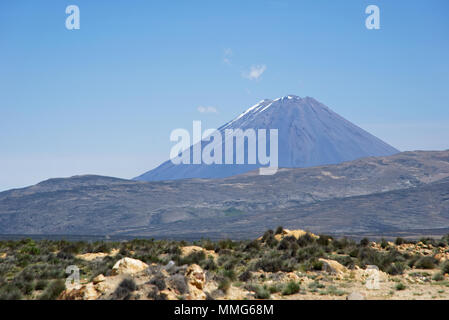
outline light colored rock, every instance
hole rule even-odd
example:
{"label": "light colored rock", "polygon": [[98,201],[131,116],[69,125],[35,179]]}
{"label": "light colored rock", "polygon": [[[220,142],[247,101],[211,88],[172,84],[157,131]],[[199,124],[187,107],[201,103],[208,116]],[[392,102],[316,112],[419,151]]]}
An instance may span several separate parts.
{"label": "light colored rock", "polygon": [[0,253],[0,259],[2,259],[6,258],[7,254],[8,253]]}
{"label": "light colored rock", "polygon": [[98,259],[102,259],[108,256],[114,256],[118,254],[119,250],[118,249],[114,249],[109,253],[105,253],[101,252],[95,253],[88,253],[76,255],[77,258],[87,261],[92,261]]}
{"label": "light colored rock", "polygon": [[201,247],[197,246],[183,246],[185,247],[181,247],[181,256],[185,257],[186,256],[190,255],[192,253],[197,252],[201,252],[201,251],[205,253],[206,257],[211,256],[215,259],[218,257],[217,253],[214,252],[216,251],[211,250],[207,250]]}
{"label": "light colored rock", "polygon": [[93,279],[93,283],[96,284],[101,283],[99,282],[104,282],[106,279],[104,275],[102,274],[101,274],[97,276]]}
{"label": "light colored rock", "polygon": [[89,284],[85,285],[84,298],[86,300],[93,300],[97,299],[100,295],[101,294],[97,291],[92,283],[87,283]]}
{"label": "light colored rock", "polygon": [[286,278],[289,280],[297,281],[301,278],[295,273],[291,272],[290,273],[286,273]]}
{"label": "light colored rock", "polygon": [[[356,268],[350,273],[353,274],[355,279],[362,282],[366,282],[369,278],[376,277],[380,283],[387,282],[389,277],[388,274],[380,270],[374,271],[374,270],[367,267],[366,269]],[[404,275],[405,277],[408,275]]]}
{"label": "light colored rock", "polygon": [[160,294],[166,296],[164,297],[168,300],[179,300],[177,294],[172,291],[168,289],[167,289],[160,291]]}
{"label": "light colored rock", "polygon": [[189,286],[189,293],[186,298],[188,299],[186,300],[206,300],[206,295],[202,290],[198,289],[195,287]]}
{"label": "light colored rock", "polygon": [[206,295],[204,291],[203,291],[206,286],[206,277],[205,273],[199,265],[193,264],[187,268],[185,275],[189,291],[188,296],[187,294],[186,299],[191,300],[206,300]]}
{"label": "light colored rock", "polygon": [[338,262],[334,260],[329,260],[321,258],[318,260],[321,261],[323,264],[323,270],[331,274],[342,274],[347,272],[348,270],[347,268],[342,265]]}
{"label": "light colored rock", "polygon": [[106,282],[100,282],[96,284],[95,283],[95,288],[98,292],[103,293],[104,293],[110,289],[110,287],[109,283],[105,281]]}
{"label": "light colored rock", "polygon": [[435,260],[436,259],[440,262],[446,262],[444,261],[448,260],[449,255],[446,253],[439,253],[434,256]]}
{"label": "light colored rock", "polygon": [[133,274],[138,273],[148,268],[147,264],[139,260],[126,257],[116,262],[112,269],[112,273],[113,275],[124,274]]}
{"label": "light colored rock", "polygon": [[96,289],[93,284],[94,283],[89,283],[85,285],[83,285],[77,289],[67,289],[62,292],[58,298],[60,300],[96,300],[101,294]]}
{"label": "light colored rock", "polygon": [[[283,230],[282,234],[278,234],[274,237],[278,240],[280,240],[285,237],[292,236],[296,238],[297,239],[307,234],[307,232],[303,230],[299,229],[295,230],[283,229]],[[316,239],[320,237],[312,233],[309,233],[312,237]]]}
{"label": "light colored rock", "polygon": [[100,253],[88,253],[77,255],[76,257],[83,260],[88,261],[93,261],[98,259],[102,259],[107,256],[109,255],[106,253],[98,252]]}
{"label": "light colored rock", "polygon": [[186,277],[189,285],[196,287],[196,288],[201,290],[205,287],[206,278],[205,274],[203,270],[200,266],[196,264],[192,264],[187,268],[186,273]]}

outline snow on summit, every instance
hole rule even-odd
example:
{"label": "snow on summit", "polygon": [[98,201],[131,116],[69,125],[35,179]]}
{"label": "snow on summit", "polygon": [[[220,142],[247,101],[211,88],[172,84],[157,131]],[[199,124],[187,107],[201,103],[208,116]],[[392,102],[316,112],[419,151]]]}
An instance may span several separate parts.
{"label": "snow on summit", "polygon": [[[279,167],[307,167],[339,163],[369,156],[388,156],[399,152],[398,150],[342,117],[323,104],[311,97],[302,98],[294,95],[289,95],[273,100],[267,99],[263,100],[249,108],[234,119],[217,129],[222,133],[227,129],[268,129],[278,129],[278,151]],[[243,173],[260,168],[261,164],[210,164],[185,164],[175,165],[170,161],[166,161],[158,167],[139,176],[137,180],[155,181],[160,180],[172,180],[190,178],[221,178]],[[245,143],[245,155],[248,148]]]}

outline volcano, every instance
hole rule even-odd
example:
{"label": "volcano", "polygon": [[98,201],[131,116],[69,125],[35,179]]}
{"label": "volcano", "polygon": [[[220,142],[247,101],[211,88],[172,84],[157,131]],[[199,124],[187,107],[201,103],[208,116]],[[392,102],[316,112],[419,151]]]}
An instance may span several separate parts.
{"label": "volcano", "polygon": [[[340,116],[325,105],[310,97],[303,98],[293,95],[289,95],[275,100],[266,99],[261,101],[218,129],[219,132],[224,133],[226,129],[240,130],[278,129],[278,163],[280,168],[299,168],[342,163],[366,157],[377,156],[388,156],[398,153],[398,150]],[[241,174],[264,166],[258,162],[254,164],[223,164],[204,164],[175,164],[168,160],[156,168],[139,176],[135,180],[151,181],[172,180],[192,178],[221,178]],[[192,145],[189,152],[194,153]],[[247,145],[245,145],[245,154],[247,154]]]}

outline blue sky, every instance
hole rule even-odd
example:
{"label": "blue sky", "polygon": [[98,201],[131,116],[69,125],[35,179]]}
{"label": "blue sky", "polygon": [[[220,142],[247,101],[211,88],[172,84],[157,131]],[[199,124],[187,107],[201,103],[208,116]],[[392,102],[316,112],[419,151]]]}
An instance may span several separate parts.
{"label": "blue sky", "polygon": [[[170,132],[176,128],[191,128],[193,120],[203,120],[203,127],[215,128],[230,120],[250,106],[265,98],[275,98],[290,94],[314,97],[341,115],[401,150],[440,150],[449,148],[449,2],[445,0],[418,1],[392,0],[238,1],[83,1],[18,1],[0,1],[0,190],[30,185],[51,177],[63,177],[78,174],[97,174],[131,178],[153,168],[168,157],[173,143],[169,141]],[[379,6],[381,30],[368,30],[365,26],[365,9],[370,3]],[[67,30],[65,8],[72,4],[80,6],[81,30]]]}

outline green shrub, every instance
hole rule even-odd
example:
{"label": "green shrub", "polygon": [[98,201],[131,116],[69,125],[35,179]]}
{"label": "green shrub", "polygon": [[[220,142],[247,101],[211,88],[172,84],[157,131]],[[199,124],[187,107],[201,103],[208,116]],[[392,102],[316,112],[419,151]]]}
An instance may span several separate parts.
{"label": "green shrub", "polygon": [[315,281],[311,283],[308,285],[309,289],[314,290],[325,288],[325,285],[320,283],[319,281],[315,280]]}
{"label": "green shrub", "polygon": [[353,247],[355,246],[355,242],[345,237],[342,238],[338,240],[334,240],[332,243],[332,245],[336,251],[342,250],[349,247]]}
{"label": "green shrub", "polygon": [[236,258],[232,257],[223,263],[222,264],[223,268],[226,270],[233,270],[238,263],[240,261]]}
{"label": "green shrub", "polygon": [[282,226],[278,226],[276,229],[275,234],[278,235],[278,234],[282,234],[284,230]]}
{"label": "green shrub", "polygon": [[317,259],[316,258],[312,258],[312,259],[306,261],[303,265],[304,269],[307,271],[321,271],[323,268],[323,263]]}
{"label": "green shrub", "polygon": [[383,238],[382,237],[380,244],[380,245],[382,249],[387,249],[385,248],[389,247],[389,245],[387,241]]}
{"label": "green shrub", "polygon": [[437,262],[435,258],[428,256],[424,257],[423,257],[418,260],[415,265],[416,268],[425,269],[434,269],[435,267],[436,262]]}
{"label": "green shrub", "polygon": [[368,238],[364,238],[360,241],[360,245],[364,247],[368,246],[370,242]]}
{"label": "green shrub", "polygon": [[219,281],[218,285],[218,289],[224,292],[224,293],[228,293],[227,292],[231,286],[231,281],[230,279],[226,277]]}
{"label": "green shrub", "polygon": [[92,251],[92,252],[96,253],[101,252],[106,253],[110,253],[110,252],[112,248],[110,243],[101,241],[103,242],[96,242],[94,243],[94,247]]}
{"label": "green shrub", "polygon": [[239,275],[239,281],[246,282],[250,280],[251,280],[252,276],[252,273],[248,270],[245,271]]}
{"label": "green shrub", "polygon": [[392,250],[388,252],[378,252],[377,250],[367,247],[362,247],[359,251],[358,258],[360,262],[362,267],[368,265],[376,265],[382,271],[386,272],[388,267],[394,262],[404,261],[404,259],[400,253],[396,250]]}
{"label": "green shrub", "polygon": [[446,244],[447,245],[449,245],[449,234],[447,234],[443,236],[440,241]]}
{"label": "green shrub", "polygon": [[354,268],[355,264],[353,259],[351,257],[347,256],[339,256],[335,257],[335,260],[346,267],[351,269]]}
{"label": "green shrub", "polygon": [[322,293],[327,293],[328,295],[341,296],[345,294],[345,292],[332,285],[328,287],[327,291],[326,291]]}
{"label": "green shrub", "polygon": [[222,240],[218,241],[218,247],[221,249],[233,249],[236,245],[233,241],[229,239],[224,239],[226,240]]}
{"label": "green shrub", "polygon": [[298,293],[300,289],[300,285],[296,282],[292,281],[288,283],[287,284],[285,287],[282,292],[283,295],[290,295]]}
{"label": "green shrub", "polygon": [[177,290],[180,294],[184,294],[188,292],[188,285],[185,276],[181,274],[175,274],[171,276],[165,281],[170,284],[169,285]]}
{"label": "green shrub", "polygon": [[35,287],[35,283],[33,282],[25,282],[21,289],[22,293],[25,295],[29,295],[34,291]]}
{"label": "green shrub", "polygon": [[394,262],[387,267],[386,272],[392,275],[398,275],[403,274],[404,271],[406,267],[404,263],[402,262]]}
{"label": "green shrub", "polygon": [[326,235],[320,235],[318,239],[316,240],[318,245],[323,246],[328,246],[331,242],[334,239],[330,236]]}
{"label": "green shrub", "polygon": [[187,256],[183,258],[183,257],[178,256],[178,261],[176,261],[178,265],[187,265],[196,264],[200,265],[206,258],[205,252],[203,251],[194,251]]}
{"label": "green shrub", "polygon": [[48,284],[48,280],[43,279],[39,279],[38,281],[37,279],[35,286],[35,290],[44,290],[46,288]]}
{"label": "green shrub", "polygon": [[234,270],[223,270],[222,273],[223,277],[230,279],[232,281],[236,280],[236,274]]}
{"label": "green shrub", "polygon": [[284,287],[284,285],[279,283],[278,284],[274,284],[268,287],[268,290],[270,293],[271,294],[277,293],[283,291]]}
{"label": "green shrub", "polygon": [[312,245],[304,248],[301,248],[297,251],[296,256],[299,262],[307,260],[314,258],[321,258],[325,256],[325,253],[321,247],[316,245]]}
{"label": "green shrub", "polygon": [[0,288],[0,300],[20,300],[24,298],[20,289],[12,285],[7,285],[5,286]]}
{"label": "green shrub", "polygon": [[449,272],[449,261],[445,261],[442,265],[441,267],[441,271],[445,274],[448,274]]}
{"label": "green shrub", "polygon": [[206,260],[202,261],[200,265],[203,269],[211,271],[217,270],[218,267],[213,258],[209,258]]}
{"label": "green shrub", "polygon": [[297,242],[300,247],[305,247],[314,243],[316,242],[315,238],[308,232],[302,236],[298,238]]}
{"label": "green shrub", "polygon": [[259,259],[256,263],[255,266],[256,269],[261,269],[266,272],[277,272],[279,271],[290,272],[294,270],[294,266],[291,262],[291,261],[283,259],[281,256],[271,255],[273,254],[268,254]]}
{"label": "green shrub", "polygon": [[271,230],[269,230],[265,232],[262,238],[262,242],[266,244],[267,245],[272,248],[276,246],[278,244],[278,240],[274,237],[274,232]]}
{"label": "green shrub", "polygon": [[398,283],[395,287],[395,289],[399,291],[407,289],[406,288],[406,286],[402,283]]}
{"label": "green shrub", "polygon": [[444,280],[444,276],[443,273],[439,272],[435,274],[432,279],[435,281],[442,281]]}
{"label": "green shrub", "polygon": [[426,245],[438,246],[437,245],[437,241],[435,239],[431,238],[421,238],[420,241],[421,242]]}
{"label": "green shrub", "polygon": [[39,298],[39,299],[44,300],[55,300],[65,288],[65,284],[63,280],[53,280],[48,287],[47,287]]}
{"label": "green shrub", "polygon": [[407,262],[408,266],[411,268],[415,266],[417,262],[420,258],[422,256],[418,255],[414,255],[410,257]]}
{"label": "green shrub", "polygon": [[157,273],[151,280],[150,278],[149,284],[155,285],[158,289],[158,290],[162,291],[162,290],[166,289],[165,277],[164,277],[162,273]]}
{"label": "green shrub", "polygon": [[23,253],[35,256],[40,254],[41,252],[40,248],[36,247],[34,243],[33,244],[29,244],[23,247],[20,251],[22,253]]}
{"label": "green shrub", "polygon": [[261,249],[260,242],[256,240],[252,240],[254,241],[251,241],[247,244],[245,246],[243,250],[244,251],[248,251],[259,250]]}
{"label": "green shrub", "polygon": [[262,242],[266,242],[268,238],[272,237],[274,235],[274,231],[270,229],[268,230],[263,234],[262,238]]}
{"label": "green shrub", "polygon": [[357,248],[353,248],[355,249],[350,250],[348,254],[349,254],[349,256],[353,258],[357,258],[359,253],[359,249]]}
{"label": "green shrub", "polygon": [[255,289],[255,298],[258,299],[269,299],[271,295],[270,294],[269,290],[267,288],[260,286],[256,286]]}
{"label": "green shrub", "polygon": [[296,238],[292,236],[287,236],[289,237],[285,237],[279,242],[278,249],[279,250],[287,250],[291,248],[294,243],[297,247],[298,245],[294,242],[296,242]]}
{"label": "green shrub", "polygon": [[127,278],[123,280],[122,281],[116,289],[113,294],[113,299],[118,300],[129,300],[131,297],[133,292],[137,290],[137,286],[134,280],[130,278]]}

